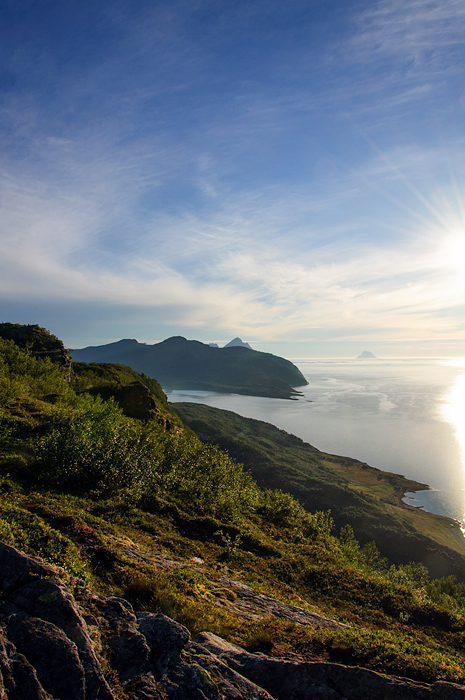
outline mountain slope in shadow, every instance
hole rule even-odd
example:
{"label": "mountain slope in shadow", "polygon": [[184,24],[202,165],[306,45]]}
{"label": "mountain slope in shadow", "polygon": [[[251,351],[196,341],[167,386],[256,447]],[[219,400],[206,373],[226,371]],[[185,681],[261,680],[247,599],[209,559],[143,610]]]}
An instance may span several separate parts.
{"label": "mountain slope in shadow", "polygon": [[287,399],[297,396],[296,387],[306,385],[307,381],[295,365],[286,359],[240,346],[223,348],[212,347],[198,341],[190,340],[177,336],[153,345],[144,344],[132,339],[127,339],[101,346],[89,347],[72,351],[72,359],[83,362],[106,362],[124,364],[139,372],[155,378],[159,381],[165,390],[181,389],[196,390],[204,390]]}

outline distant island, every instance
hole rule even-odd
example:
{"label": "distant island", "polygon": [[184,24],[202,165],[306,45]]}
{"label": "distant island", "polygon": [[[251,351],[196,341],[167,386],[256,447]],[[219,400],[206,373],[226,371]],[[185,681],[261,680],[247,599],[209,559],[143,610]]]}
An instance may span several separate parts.
{"label": "distant island", "polygon": [[286,359],[252,349],[238,337],[222,348],[215,347],[193,340],[188,340],[180,336],[176,336],[152,345],[141,343],[134,339],[124,339],[117,342],[99,346],[93,346],[71,351],[73,361],[124,364],[136,371],[158,380],[166,391],[177,389],[202,390],[286,399],[296,398],[299,394],[295,389],[308,383],[297,367]]}
{"label": "distant island", "polygon": [[376,357],[372,352],[368,351],[364,351],[355,359],[376,359]]}

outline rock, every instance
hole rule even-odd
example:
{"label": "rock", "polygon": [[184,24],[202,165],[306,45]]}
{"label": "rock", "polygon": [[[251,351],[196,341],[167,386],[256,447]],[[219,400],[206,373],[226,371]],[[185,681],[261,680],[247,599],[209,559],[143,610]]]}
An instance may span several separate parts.
{"label": "rock", "polygon": [[[0,542],[0,589],[2,596],[0,607],[0,618],[4,623],[10,640],[36,671],[43,690],[66,700],[72,695],[57,695],[49,688],[61,687],[60,674],[68,671],[78,686],[77,678],[82,669],[85,689],[83,700],[113,700],[113,696],[105,680],[84,620],[71,592],[56,576],[55,569]],[[61,658],[60,662],[50,671],[47,666],[47,654],[50,659]],[[54,648],[63,648],[65,655],[62,659]],[[29,637],[37,640],[35,644],[29,643]],[[43,649],[47,649],[45,656],[41,656]],[[25,630],[31,630],[27,635]]]}
{"label": "rock", "polygon": [[168,700],[169,696],[167,695],[165,687],[155,679],[151,673],[141,675],[126,684],[126,690],[133,694],[137,700]]}
{"label": "rock", "polygon": [[79,649],[86,649],[91,652],[92,647],[85,624],[80,613],[75,600],[69,589],[56,579],[51,580],[37,579],[22,586],[17,590],[7,595],[6,599],[10,605],[14,605],[31,616],[39,616],[43,619],[54,624],[63,630],[69,639],[73,641]]}
{"label": "rock", "polygon": [[34,668],[42,688],[58,700],[85,700],[85,673],[79,657],[76,645],[68,638],[62,630],[47,621],[25,615],[16,614],[9,617],[6,622],[6,632],[18,651],[22,654]]}
{"label": "rock", "polygon": [[49,358],[64,369],[68,380],[70,379],[71,359],[61,340],[45,329],[36,324],[32,325],[26,325],[7,323],[0,323],[0,338],[11,340],[17,345],[24,349],[28,349],[35,358],[42,359]]}
{"label": "rock", "polygon": [[110,620],[112,634],[110,639],[111,661],[118,674],[120,679],[124,682],[152,671],[149,662],[150,649],[144,636],[137,628],[137,620],[132,608],[128,602],[119,598],[113,597],[106,599],[102,599],[99,607]]}
{"label": "rock", "polygon": [[258,593],[248,586],[222,576],[219,581],[224,587],[232,589],[235,594],[234,602],[222,599],[214,601],[220,606],[239,617],[246,619],[255,620],[271,617],[283,618],[299,624],[324,627],[331,629],[349,628],[347,624],[337,622],[303,608],[279,601]]}
{"label": "rock", "polygon": [[273,698],[268,692],[240,674],[232,669],[225,663],[214,655],[205,653],[206,650],[202,650],[203,653],[196,653],[197,664],[209,673],[210,678],[215,678],[221,690],[221,697],[231,700],[273,700]]}
{"label": "rock", "polygon": [[165,616],[161,614],[139,613],[137,616],[139,627],[145,637],[150,648],[152,660],[156,663],[159,668],[165,668],[179,661],[180,655],[191,636],[187,628]]}
{"label": "rock", "polygon": [[40,578],[53,578],[55,575],[55,570],[51,567],[32,557],[28,557],[12,547],[0,542],[0,590],[5,594],[30,581],[33,577]]}
{"label": "rock", "polygon": [[125,415],[142,420],[157,416],[159,412],[154,398],[149,389],[139,382],[134,382],[126,386],[120,387],[115,394],[115,398]]}
{"label": "rock", "polygon": [[24,656],[18,653],[13,644],[5,640],[4,636],[0,633],[0,699],[5,700],[53,700],[49,694],[45,692],[37,678],[36,673],[34,669]]}
{"label": "rock", "polygon": [[235,338],[225,345],[224,348],[237,347],[243,347],[248,349],[252,349],[249,343],[242,341],[240,337],[235,337]]}
{"label": "rock", "polygon": [[196,637],[193,644],[196,653],[209,652],[215,657],[220,659],[230,668],[241,674],[262,688],[271,692],[276,700],[358,700],[371,697],[381,700],[458,700],[465,700],[465,687],[442,682],[431,685],[425,685],[405,679],[392,678],[366,669],[322,662],[299,662],[252,654],[209,633],[202,633]]}

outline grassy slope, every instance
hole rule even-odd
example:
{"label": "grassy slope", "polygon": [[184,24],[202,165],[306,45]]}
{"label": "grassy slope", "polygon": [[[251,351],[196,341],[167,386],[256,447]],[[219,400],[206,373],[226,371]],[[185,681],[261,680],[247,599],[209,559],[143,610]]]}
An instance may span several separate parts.
{"label": "grassy slope", "polygon": [[353,459],[326,454],[297,438],[265,422],[241,417],[231,412],[193,403],[177,403],[172,405],[184,422],[193,429],[202,440],[216,444],[242,463],[261,487],[276,488],[290,492],[310,511],[331,509],[337,528],[349,523],[362,543],[375,540],[382,554],[394,562],[422,561],[436,577],[455,573],[461,580],[465,580],[464,547],[458,524],[448,519],[406,505],[400,500],[405,492],[423,489],[425,485],[388,472],[384,472]]}
{"label": "grassy slope", "polygon": [[[139,609],[163,611],[187,625],[193,632],[208,629],[251,649],[300,658],[329,658],[428,681],[439,678],[465,682],[465,601],[462,588],[450,580],[428,582],[421,567],[392,567],[381,561],[372,547],[360,548],[347,531],[341,540],[329,534],[330,521],[324,516],[306,516],[292,498],[273,492],[260,493],[241,476],[240,468],[220,453],[201,447],[173,414],[157,384],[152,386],[156,412],[151,407],[145,421],[125,417],[114,404],[85,397],[88,391],[115,395],[134,381],[148,388],[150,383],[125,368],[101,365],[77,367],[71,388],[50,361],[35,361],[4,347],[0,359],[0,539],[61,566],[60,574],[78,592],[86,587],[126,597]],[[221,575],[248,583],[260,591],[353,624],[352,630],[309,629],[280,620],[243,621],[217,605],[235,599],[220,583]],[[58,450],[64,450],[65,477],[69,454],[79,475],[89,440],[94,461],[112,466],[114,453],[126,470],[144,436],[154,452],[137,457],[140,469],[156,468],[140,489],[140,471],[128,471],[127,484],[105,483],[105,468],[86,490],[87,471],[67,489],[61,472],[55,475],[43,457],[43,440],[56,461]],[[397,491],[390,479],[378,481],[376,470],[364,469],[354,495],[372,498],[371,487],[389,500],[385,507],[396,508]],[[323,482],[338,487],[353,469],[351,460],[335,463],[308,446],[308,460],[312,454]],[[57,440],[66,428],[73,437],[80,416],[80,451],[71,452],[72,443]],[[256,437],[262,451],[278,444],[266,431]],[[165,558],[185,562],[186,568],[165,569],[154,566]],[[223,491],[232,491],[232,501],[219,506],[207,498],[212,491],[219,500]],[[302,485],[306,478],[297,471],[292,475],[292,484]],[[216,482],[231,478],[229,487],[214,492]],[[292,455],[297,459],[302,448],[296,441]],[[121,443],[127,444],[128,454],[121,455]],[[192,562],[193,557],[203,558],[204,563]],[[109,441],[116,437],[118,451]],[[207,482],[203,500],[198,497]]]}

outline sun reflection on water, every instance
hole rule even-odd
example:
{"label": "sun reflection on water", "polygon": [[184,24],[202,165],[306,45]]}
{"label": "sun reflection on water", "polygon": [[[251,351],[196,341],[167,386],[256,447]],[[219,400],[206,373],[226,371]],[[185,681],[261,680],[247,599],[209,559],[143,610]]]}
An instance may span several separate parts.
{"label": "sun reflection on water", "polygon": [[465,357],[456,357],[454,358],[449,358],[445,360],[443,360],[442,364],[453,367],[464,368],[465,368]]}
{"label": "sun reflection on water", "polygon": [[[441,411],[443,418],[453,426],[460,454],[464,477],[465,479],[465,373],[463,370],[457,377],[448,394],[445,396]],[[465,369],[465,358],[458,358],[447,363],[452,366]],[[462,518],[462,531],[465,535],[465,512]]]}
{"label": "sun reflection on water", "polygon": [[453,425],[460,450],[463,464],[465,470],[465,373],[458,376],[448,395],[445,397],[445,401],[442,408],[442,412],[444,417],[449,423]]}

